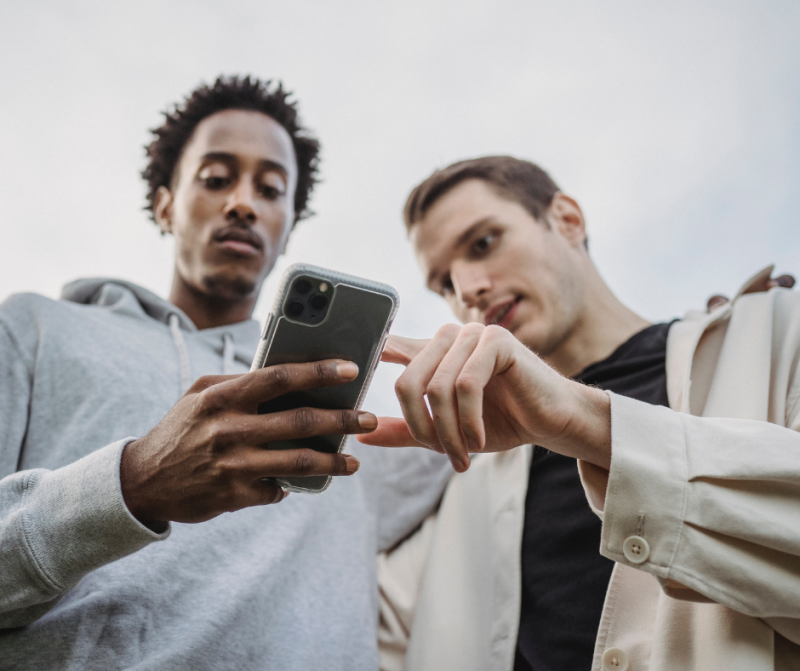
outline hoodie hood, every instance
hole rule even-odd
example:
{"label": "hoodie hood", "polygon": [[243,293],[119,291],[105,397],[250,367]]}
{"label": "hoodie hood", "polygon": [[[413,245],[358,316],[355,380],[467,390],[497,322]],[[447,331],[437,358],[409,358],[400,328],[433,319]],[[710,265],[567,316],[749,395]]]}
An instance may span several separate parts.
{"label": "hoodie hood", "polygon": [[159,322],[170,329],[181,369],[181,390],[186,391],[194,378],[191,368],[189,350],[185,337],[205,342],[216,350],[223,359],[223,372],[227,374],[234,372],[233,365],[235,360],[250,366],[260,335],[260,327],[257,321],[252,319],[237,323],[208,329],[198,330],[191,320],[181,309],[150,291],[128,281],[105,278],[85,278],[72,281],[62,289],[61,299],[69,302],[106,308],[116,313],[139,319]]}
{"label": "hoodie hood", "polygon": [[173,314],[178,317],[182,329],[196,333],[197,328],[185,313],[177,307],[149,290],[127,281],[107,278],[83,278],[71,282],[64,286],[60,298],[64,300],[85,305],[93,305],[105,307],[113,307],[115,312],[136,317],[145,315],[166,325]]}

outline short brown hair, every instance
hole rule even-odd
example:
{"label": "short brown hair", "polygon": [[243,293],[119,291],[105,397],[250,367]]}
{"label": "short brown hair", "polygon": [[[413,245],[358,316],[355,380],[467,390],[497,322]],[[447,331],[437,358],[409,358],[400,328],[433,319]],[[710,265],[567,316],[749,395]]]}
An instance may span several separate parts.
{"label": "short brown hair", "polygon": [[469,179],[477,179],[485,181],[495,188],[500,194],[520,204],[537,220],[543,221],[543,215],[549,207],[555,195],[560,189],[546,172],[533,163],[508,156],[488,156],[458,162],[435,172],[415,188],[409,196],[404,209],[404,219],[407,229],[421,219],[433,204],[447,192],[459,184]]}

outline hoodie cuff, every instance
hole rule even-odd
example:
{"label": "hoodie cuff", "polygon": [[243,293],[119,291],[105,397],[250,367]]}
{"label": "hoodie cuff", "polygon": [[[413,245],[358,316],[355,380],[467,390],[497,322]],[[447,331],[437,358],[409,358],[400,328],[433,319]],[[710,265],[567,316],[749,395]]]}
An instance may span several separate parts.
{"label": "hoodie cuff", "polygon": [[[686,447],[683,426],[679,412],[609,393],[611,401],[612,449],[611,465],[604,499],[595,491],[595,502],[602,503],[603,521],[600,553],[617,562],[645,571],[663,579],[668,577],[669,568],[673,562],[684,521],[687,490]],[[585,487],[592,489],[590,478],[583,474]]]}
{"label": "hoodie cuff", "polygon": [[34,471],[26,484],[23,506],[24,512],[20,521],[27,552],[40,578],[53,590],[59,592],[72,588],[86,573],[140,550],[152,542],[166,539],[170,533],[170,526],[162,533],[156,533],[136,520],[126,506],[122,495],[120,479],[120,463],[123,448],[136,438],[127,438],[105,447],[67,466],[51,471]]}

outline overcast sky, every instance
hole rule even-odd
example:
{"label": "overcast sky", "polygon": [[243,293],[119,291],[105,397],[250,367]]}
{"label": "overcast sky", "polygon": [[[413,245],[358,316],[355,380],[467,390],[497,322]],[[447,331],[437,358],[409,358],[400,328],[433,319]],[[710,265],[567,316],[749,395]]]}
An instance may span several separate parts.
{"label": "overcast sky", "polygon": [[[703,303],[711,292],[733,293],[750,274],[772,262],[785,271],[800,273],[800,4],[795,0],[762,0],[650,3],[608,0],[512,1],[508,0],[283,2],[258,1],[16,2],[2,0],[0,29],[0,210],[3,214],[0,248],[0,296],[31,290],[56,298],[63,283],[80,276],[122,276],[166,296],[172,269],[172,246],[141,211],[145,189],[139,177],[149,128],[160,123],[159,112],[220,73],[245,73],[282,80],[297,96],[305,122],[323,141],[322,182],[312,200],[317,216],[301,224],[263,293],[255,316],[267,314],[280,273],[290,262],[306,261],[385,281],[401,291],[401,309],[394,332],[422,337],[450,319],[444,303],[424,290],[401,225],[400,212],[409,189],[436,168],[476,154],[510,154],[540,163],[582,206],[587,217],[592,256],[609,284],[627,304],[651,320],[669,319]],[[390,405],[391,366],[377,380],[371,410]]]}

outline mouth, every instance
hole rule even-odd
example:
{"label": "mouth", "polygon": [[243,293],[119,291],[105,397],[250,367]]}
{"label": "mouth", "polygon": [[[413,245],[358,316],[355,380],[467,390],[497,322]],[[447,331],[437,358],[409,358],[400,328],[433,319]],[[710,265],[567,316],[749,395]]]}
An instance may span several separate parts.
{"label": "mouth", "polygon": [[226,228],[214,235],[214,241],[220,245],[225,250],[241,256],[252,256],[257,254],[263,249],[263,243],[259,236],[249,229],[239,228]]}
{"label": "mouth", "polygon": [[505,303],[499,304],[491,308],[484,318],[485,325],[497,325],[507,329],[513,320],[517,307],[522,299],[519,295],[513,300]]}

